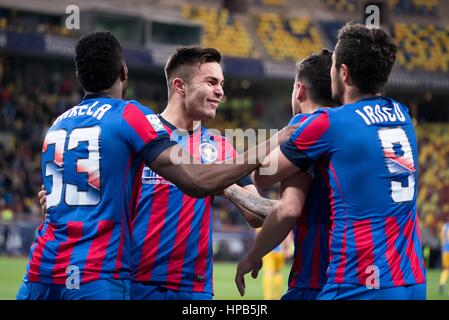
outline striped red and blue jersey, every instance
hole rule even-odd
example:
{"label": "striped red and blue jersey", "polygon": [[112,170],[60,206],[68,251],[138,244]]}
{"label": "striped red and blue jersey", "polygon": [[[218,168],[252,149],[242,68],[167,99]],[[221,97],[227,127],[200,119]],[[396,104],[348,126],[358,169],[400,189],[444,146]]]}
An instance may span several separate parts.
{"label": "striped red and blue jersey", "polygon": [[46,202],[48,213],[46,220],[39,226],[35,240],[30,251],[25,281],[58,284],[66,284],[66,278],[76,272],[83,283],[99,279],[130,279],[130,203],[132,192],[132,184],[142,161],[138,153],[143,147],[148,148],[154,159],[164,150],[173,144],[158,117],[149,109],[134,101],[126,101],[92,94],[86,96],[80,104],[67,111],[57,118],[46,134],[41,157],[43,182],[47,191]]}
{"label": "striped red and blue jersey", "polygon": [[[330,225],[331,227],[329,197],[330,191],[328,183],[328,179],[324,163],[318,161],[313,167],[313,177],[310,184],[308,194],[302,213],[294,227],[294,244],[295,248],[293,262],[289,277],[288,285],[289,289],[296,288],[322,289],[327,279],[326,273],[329,262],[329,251],[328,246]],[[311,114],[298,114],[292,118],[289,125],[293,125],[297,123],[303,123]]]}
{"label": "striped red and blue jersey", "polygon": [[449,223],[445,223],[442,227],[442,237],[441,241],[442,241],[441,245],[441,249],[443,253],[449,253]]}
{"label": "striped red and blue jersey", "polygon": [[332,227],[330,233],[330,261],[328,271],[328,283],[365,285],[373,281],[382,288],[425,283],[425,268],[422,254],[420,233],[416,207],[418,174],[417,147],[415,132],[407,107],[389,98],[383,97],[373,97],[360,100],[354,103],[331,109],[320,109],[302,123],[289,140],[281,145],[282,152],[290,161],[305,170],[318,160],[324,162],[329,184]]}
{"label": "striped red and blue jersey", "polygon": [[[132,221],[132,280],[166,287],[173,290],[193,292],[213,293],[212,248],[212,216],[211,205],[213,197],[209,196],[200,199],[191,197],[185,194],[177,187],[151,170],[147,167],[143,167],[140,183],[136,194],[134,207],[135,215]],[[161,117],[166,129],[170,134],[172,140],[180,144],[196,159],[201,159],[202,164],[227,159],[236,155],[235,150],[227,140],[220,136],[214,135],[205,128],[201,127],[192,132],[180,131]]]}

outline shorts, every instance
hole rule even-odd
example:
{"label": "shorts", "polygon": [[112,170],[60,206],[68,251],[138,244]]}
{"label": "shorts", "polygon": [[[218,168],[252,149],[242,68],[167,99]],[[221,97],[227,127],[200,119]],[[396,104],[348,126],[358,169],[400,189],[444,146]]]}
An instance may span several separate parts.
{"label": "shorts", "polygon": [[364,286],[349,284],[326,284],[318,297],[318,300],[426,300],[426,283],[422,284],[418,284],[378,289],[369,289]]}
{"label": "shorts", "polygon": [[149,284],[135,281],[131,281],[131,300],[212,300],[212,293],[199,292],[180,291],[169,289],[160,285]]}
{"label": "shorts", "polygon": [[130,300],[130,280],[103,279],[105,280],[97,280],[82,284],[77,288],[68,289],[65,285],[51,284],[23,281],[16,296],[17,300]]}
{"label": "shorts", "polygon": [[282,296],[281,300],[317,300],[318,295],[321,291],[321,289],[301,288],[291,288]]}

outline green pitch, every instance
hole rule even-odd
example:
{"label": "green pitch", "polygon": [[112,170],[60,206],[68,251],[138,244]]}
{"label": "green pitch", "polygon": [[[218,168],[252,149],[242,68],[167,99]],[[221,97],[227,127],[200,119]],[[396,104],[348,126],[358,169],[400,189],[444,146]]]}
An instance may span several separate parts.
{"label": "green pitch", "polygon": [[[214,299],[222,300],[223,299],[263,299],[261,273],[258,279],[252,279],[248,274],[246,277],[247,292],[244,298],[240,297],[234,283],[235,269],[237,264],[231,263],[215,263],[214,268],[214,279],[215,295]],[[25,270],[27,260],[22,258],[12,258],[0,257],[0,300],[15,299],[15,296]],[[445,299],[449,299],[449,286],[443,296],[438,293],[439,270],[434,269],[428,271],[427,275],[428,279],[427,292],[428,299],[436,300]],[[289,265],[284,270],[284,288],[283,292],[285,292],[287,284],[286,285]]]}

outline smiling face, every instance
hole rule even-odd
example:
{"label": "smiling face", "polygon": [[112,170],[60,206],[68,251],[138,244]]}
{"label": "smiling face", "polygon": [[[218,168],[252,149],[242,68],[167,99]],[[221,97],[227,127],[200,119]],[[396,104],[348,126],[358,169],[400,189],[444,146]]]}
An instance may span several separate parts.
{"label": "smiling face", "polygon": [[212,62],[201,64],[199,67],[195,68],[196,72],[188,82],[186,82],[185,93],[185,103],[187,115],[196,120],[206,120],[214,118],[218,107],[224,94],[223,88],[224,78],[220,63]]}

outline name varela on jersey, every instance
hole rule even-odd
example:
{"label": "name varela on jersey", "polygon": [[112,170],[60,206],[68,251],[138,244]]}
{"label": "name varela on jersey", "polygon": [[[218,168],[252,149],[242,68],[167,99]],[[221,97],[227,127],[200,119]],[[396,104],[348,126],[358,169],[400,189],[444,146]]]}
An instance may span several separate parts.
{"label": "name varela on jersey", "polygon": [[71,117],[80,116],[91,116],[99,120],[103,117],[106,112],[112,107],[110,104],[106,104],[98,105],[99,101],[95,101],[90,105],[83,105],[75,106],[62,114],[55,120],[54,125],[63,119]]}
{"label": "name varela on jersey", "polygon": [[376,124],[386,122],[405,122],[406,118],[401,110],[399,105],[397,103],[393,103],[393,108],[385,106],[381,107],[377,103],[374,107],[367,105],[362,108],[354,111],[364,120],[364,122],[368,125]]}

